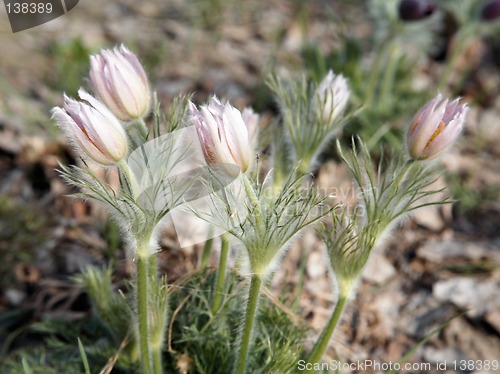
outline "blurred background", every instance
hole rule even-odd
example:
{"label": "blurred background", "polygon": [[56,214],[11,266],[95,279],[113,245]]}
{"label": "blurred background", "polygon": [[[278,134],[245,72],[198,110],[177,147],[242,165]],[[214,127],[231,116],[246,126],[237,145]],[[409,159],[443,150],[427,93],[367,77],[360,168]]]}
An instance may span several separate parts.
{"label": "blurred background", "polygon": [[[92,312],[88,295],[71,278],[90,265],[113,266],[117,287],[133,275],[133,265],[117,228],[97,203],[87,203],[64,196],[74,191],[57,176],[58,163],[75,163],[75,156],[49,116],[51,108],[62,104],[62,92],[74,97],[89,71],[89,54],[124,43],[140,58],[166,111],[175,95],[194,93],[194,100],[201,103],[213,93],[241,109],[250,105],[261,114],[262,130],[277,120],[277,107],[265,80],[271,72],[293,78],[305,76],[320,82],[330,68],[349,78],[353,110],[363,106],[363,110],[349,121],[341,136],[346,141],[353,135],[361,135],[376,156],[383,150],[403,147],[404,131],[417,109],[439,92],[449,96],[461,96],[471,107],[465,133],[455,148],[441,160],[446,170],[438,181],[455,200],[453,204],[419,211],[398,226],[369,262],[356,297],[352,301],[325,359],[396,361],[450,318],[465,312],[435,334],[410,357],[413,362],[500,359],[500,2],[483,0],[413,1],[408,5],[395,0],[267,0],[224,0],[114,1],[83,0],[67,14],[35,28],[12,34],[4,6],[0,11],[0,372],[15,372],[16,352],[38,345],[50,349],[46,338],[58,332],[36,329],[37,322],[51,320],[77,321]],[[270,291],[285,298],[301,289],[300,303],[294,311],[298,319],[319,332],[326,322],[334,301],[322,244],[312,230],[290,252]],[[160,261],[172,282],[197,267],[202,247],[179,248],[173,232],[164,234]],[[351,186],[350,177],[331,146],[315,176],[321,187]],[[476,366],[470,370],[445,372],[489,373]],[[299,245],[306,248],[307,256],[302,256]]]}

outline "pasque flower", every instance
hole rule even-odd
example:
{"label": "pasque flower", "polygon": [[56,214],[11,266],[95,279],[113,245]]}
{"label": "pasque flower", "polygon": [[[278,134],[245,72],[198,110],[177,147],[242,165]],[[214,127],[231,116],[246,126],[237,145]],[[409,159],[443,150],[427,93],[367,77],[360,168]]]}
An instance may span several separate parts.
{"label": "pasque flower", "polygon": [[115,165],[127,155],[128,146],[126,133],[118,119],[101,103],[85,91],[80,88],[79,95],[84,102],[76,101],[64,95],[64,104],[63,108],[56,107],[52,109],[52,113],[58,124],[72,143],[89,158],[98,163],[107,166]]}
{"label": "pasque flower", "polygon": [[468,109],[465,104],[459,104],[459,98],[451,102],[447,99],[443,99],[440,93],[438,95],[423,107],[414,118],[407,134],[407,144],[409,153],[412,158],[418,160],[425,160],[432,159],[440,155],[448,149],[455,141],[462,130]]}
{"label": "pasque flower", "polygon": [[248,132],[249,139],[252,150],[254,151],[257,146],[259,131],[259,114],[255,113],[253,109],[248,107],[243,110],[241,114],[244,122],[245,122]]}
{"label": "pasque flower", "polygon": [[[206,106],[202,106],[199,111],[192,102],[188,102],[192,121],[196,128],[207,164],[219,164],[229,176],[237,176],[241,170],[243,174],[248,170],[252,156],[252,151],[249,139],[249,132],[240,112],[228,103],[222,104],[214,95]],[[238,166],[239,170],[233,166]]]}
{"label": "pasque flower", "polygon": [[494,21],[500,19],[500,0],[491,0],[485,4],[482,9],[480,14],[483,21]]}
{"label": "pasque flower", "polygon": [[94,90],[99,97],[103,102],[119,119],[128,121],[142,117],[149,111],[151,98],[148,80],[144,69],[135,55],[123,46],[110,50],[103,50],[100,54],[91,56],[90,80]]}
{"label": "pasque flower", "polygon": [[325,78],[320,83],[316,91],[316,98],[322,119],[328,123],[332,123],[342,115],[348,102],[350,92],[346,78],[342,75],[335,75],[331,69]]}
{"label": "pasque flower", "polygon": [[416,21],[424,19],[428,17],[433,14],[436,8],[435,4],[429,0],[402,0],[399,4],[398,10],[401,20],[406,21]]}

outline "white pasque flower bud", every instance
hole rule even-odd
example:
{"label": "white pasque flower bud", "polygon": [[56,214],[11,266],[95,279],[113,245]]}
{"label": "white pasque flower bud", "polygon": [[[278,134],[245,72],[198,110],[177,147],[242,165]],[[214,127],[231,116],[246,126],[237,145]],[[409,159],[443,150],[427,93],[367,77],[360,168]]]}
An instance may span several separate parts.
{"label": "white pasque flower bud", "polygon": [[332,70],[329,70],[328,74],[321,82],[317,88],[315,96],[317,110],[319,110],[322,120],[327,123],[332,123],[342,115],[347,105],[350,95],[350,91],[348,87],[347,80],[342,74],[335,75]]}
{"label": "white pasque flower bud", "polygon": [[[240,171],[244,173],[248,170],[252,156],[252,151],[249,139],[249,132],[245,123],[239,110],[233,107],[228,103],[222,104],[214,95],[206,106],[202,106],[200,111],[192,102],[188,102],[192,121],[196,128],[199,140],[204,153],[205,159],[208,164],[219,164],[229,176],[238,176]],[[238,166],[238,171],[233,165]]]}
{"label": "white pasque flower bud", "polygon": [[80,98],[86,102],[80,102],[64,96],[64,104],[63,108],[56,107],[52,109],[53,117],[70,141],[80,151],[94,161],[102,165],[109,166],[114,165],[120,161],[127,155],[128,147],[127,136],[123,127],[117,118],[101,103],[85,91],[80,88],[79,93]]}
{"label": "white pasque flower bud", "polygon": [[127,121],[143,117],[147,114],[150,108],[151,96],[147,76],[144,69],[135,55],[123,45],[113,50],[103,50],[100,54],[91,56],[90,80],[93,88],[98,96],[107,107],[121,120]]}
{"label": "white pasque flower bud", "polygon": [[253,109],[249,107],[246,107],[241,114],[244,122],[245,122],[248,131],[248,135],[251,147],[254,152],[258,144],[259,127],[259,114],[255,113]]}
{"label": "white pasque flower bud", "polygon": [[440,155],[444,152],[455,142],[462,130],[468,110],[466,104],[459,105],[459,98],[451,102],[447,99],[443,99],[440,93],[436,97],[429,102],[416,114],[408,131],[407,136],[407,143],[408,151],[412,159],[419,160],[427,160],[432,159]]}

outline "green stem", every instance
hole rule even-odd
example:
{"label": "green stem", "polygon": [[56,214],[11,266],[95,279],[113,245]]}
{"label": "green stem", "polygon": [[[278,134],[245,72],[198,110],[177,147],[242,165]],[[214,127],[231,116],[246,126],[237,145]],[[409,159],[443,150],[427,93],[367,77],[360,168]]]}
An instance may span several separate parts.
{"label": "green stem", "polygon": [[380,75],[381,65],[386,53],[388,42],[386,39],[382,44],[378,51],[369,77],[368,84],[367,88],[365,92],[365,104],[368,108],[372,104]]}
{"label": "green stem", "polygon": [[[348,300],[352,288],[352,284],[353,283],[339,280],[339,295],[338,300],[332,315],[328,323],[321,334],[309,355],[306,361],[312,363],[316,363],[320,361],[323,354],[327,347],[331,337],[339,321]],[[313,373],[315,370],[310,370],[305,373]]]}
{"label": "green stem", "polygon": [[240,342],[238,355],[236,363],[236,367],[235,374],[244,374],[246,366],[247,357],[251,339],[254,322],[256,314],[261,285],[262,281],[259,275],[255,274],[252,276],[247,304],[243,331],[240,337]]}
{"label": "green stem", "polygon": [[392,42],[388,48],[388,60],[387,62],[381,89],[379,104],[383,106],[387,105],[388,98],[391,92],[394,88],[394,84],[397,72],[398,65],[399,59],[399,49],[396,43]]}
{"label": "green stem", "polygon": [[203,269],[207,267],[210,256],[211,251],[212,247],[213,239],[211,238],[209,238],[205,243],[200,263],[200,269]]}
{"label": "green stem", "polygon": [[365,105],[368,107],[372,105],[377,89],[377,85],[379,82],[383,67],[382,64],[384,59],[388,58],[388,55],[393,47],[397,37],[400,33],[403,26],[400,22],[392,20],[388,33],[385,37],[380,46],[377,52],[376,58],[369,77],[367,89],[365,92]]}
{"label": "green stem", "polygon": [[158,267],[157,254],[155,253],[149,256],[149,275],[152,282],[157,282],[158,278]]}
{"label": "green stem", "polygon": [[220,305],[225,283],[225,276],[227,264],[227,260],[229,249],[229,243],[228,239],[225,235],[221,235],[221,250],[217,275],[215,287],[215,292],[212,307],[212,314],[216,314],[220,306]]}
{"label": "green stem", "polygon": [[162,361],[161,348],[155,348],[153,351],[153,362],[154,374],[162,374],[163,370],[162,369]]}
{"label": "green stem", "polygon": [[147,256],[137,255],[137,302],[138,324],[140,354],[144,374],[151,374],[150,361],[150,355],[148,335],[148,268],[149,262]]}
{"label": "green stem", "polygon": [[144,141],[148,141],[147,140],[149,133],[147,126],[143,118],[139,118],[134,122],[137,126],[139,132]]}

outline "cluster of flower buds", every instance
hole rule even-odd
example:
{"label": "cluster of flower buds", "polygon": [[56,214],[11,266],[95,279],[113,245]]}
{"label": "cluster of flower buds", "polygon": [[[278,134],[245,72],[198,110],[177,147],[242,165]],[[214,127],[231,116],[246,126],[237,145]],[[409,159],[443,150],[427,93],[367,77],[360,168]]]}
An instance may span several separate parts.
{"label": "cluster of flower buds", "polygon": [[399,8],[398,8],[400,19],[404,21],[416,21],[424,19],[432,15],[436,8],[435,4],[430,0],[402,0],[399,4]]}
{"label": "cluster of flower buds", "polygon": [[63,108],[56,107],[52,111],[53,115],[57,122],[69,139],[83,155],[104,166],[114,165],[121,161],[127,154],[128,146],[126,133],[119,120],[129,121],[143,117],[148,113],[151,99],[149,85],[145,71],[134,54],[123,46],[111,50],[103,50],[100,55],[91,56],[91,62],[90,77],[93,88],[101,101],[99,101],[83,90],[79,90],[79,95],[83,102],[76,101],[65,96]]}
{"label": "cluster of flower buds", "polygon": [[407,143],[408,151],[413,160],[428,160],[436,158],[443,153],[455,142],[462,130],[468,110],[465,104],[459,105],[459,98],[451,102],[444,98],[439,94],[424,106],[415,116],[409,128],[407,135]]}

